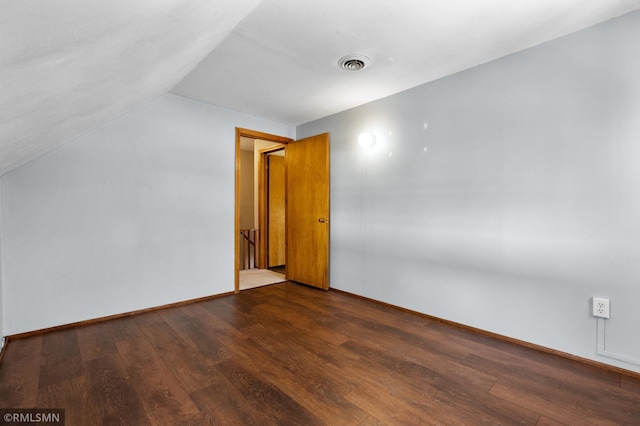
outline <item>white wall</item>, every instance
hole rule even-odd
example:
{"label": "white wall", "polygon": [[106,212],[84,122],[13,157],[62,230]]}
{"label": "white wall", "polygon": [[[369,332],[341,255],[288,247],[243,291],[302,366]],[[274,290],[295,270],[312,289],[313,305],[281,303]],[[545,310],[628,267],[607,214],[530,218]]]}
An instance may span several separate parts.
{"label": "white wall", "polygon": [[173,95],[166,95],[57,150],[1,177],[2,193],[2,253],[5,321],[4,332],[8,335],[232,291],[234,287],[234,253],[235,126],[291,137],[296,130],[289,126],[219,108]]}
{"label": "white wall", "polygon": [[[590,297],[610,297],[612,317],[607,324],[607,350],[640,360],[640,142],[640,13],[635,13],[367,105],[297,127],[297,138],[330,131],[332,150],[331,287],[639,372],[640,367],[596,355],[596,319],[590,316]],[[356,144],[358,134],[368,129],[378,136],[378,144],[368,153]]]}

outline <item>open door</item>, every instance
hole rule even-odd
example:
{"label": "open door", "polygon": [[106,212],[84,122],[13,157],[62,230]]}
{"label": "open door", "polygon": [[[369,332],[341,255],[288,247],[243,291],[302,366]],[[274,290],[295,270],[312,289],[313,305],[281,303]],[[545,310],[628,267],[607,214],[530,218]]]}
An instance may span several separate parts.
{"label": "open door", "polygon": [[[241,245],[240,234],[240,212],[241,208],[240,199],[240,160],[241,144],[242,138],[272,142],[278,144],[286,144],[293,141],[292,139],[285,137],[242,128],[236,128],[236,160],[235,199],[235,238],[234,249],[235,253],[234,284],[234,290],[237,294],[240,290],[240,249]],[[258,263],[261,268],[264,263],[260,260]],[[258,237],[258,244],[263,240]]]}
{"label": "open door", "polygon": [[313,286],[325,290],[329,289],[329,183],[330,179],[329,154],[329,135],[325,133],[290,143],[286,147],[285,165],[286,171],[286,279]]}

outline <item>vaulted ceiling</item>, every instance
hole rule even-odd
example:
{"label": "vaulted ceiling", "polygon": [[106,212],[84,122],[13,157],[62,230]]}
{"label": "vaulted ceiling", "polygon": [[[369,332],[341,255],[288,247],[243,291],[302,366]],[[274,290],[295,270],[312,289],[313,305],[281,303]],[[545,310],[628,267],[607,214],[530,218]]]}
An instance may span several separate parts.
{"label": "vaulted ceiling", "polygon": [[[640,8],[640,0],[366,0],[138,0],[134,2],[121,0],[0,0],[0,175],[105,124],[148,101],[169,92],[276,121],[296,125],[375,100],[561,36]],[[339,68],[338,59],[347,54],[361,54],[371,59],[368,67],[356,73]]]}

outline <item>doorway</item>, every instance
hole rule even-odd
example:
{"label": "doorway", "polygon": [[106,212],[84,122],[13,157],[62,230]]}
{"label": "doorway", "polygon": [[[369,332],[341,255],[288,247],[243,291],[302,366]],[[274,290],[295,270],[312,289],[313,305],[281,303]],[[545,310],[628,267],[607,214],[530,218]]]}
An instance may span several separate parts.
{"label": "doorway", "polygon": [[[235,292],[283,280],[283,275],[268,270],[270,258],[267,254],[269,239],[267,235],[270,216],[273,222],[273,228],[277,227],[277,209],[269,215],[267,210],[269,206],[269,181],[268,166],[270,161],[275,168],[278,160],[269,161],[272,154],[283,159],[284,146],[293,139],[250,130],[236,128],[236,177],[235,228]],[[284,195],[284,187],[275,192],[277,182],[273,182],[272,186],[275,193]],[[283,262],[275,252],[271,263]],[[284,229],[284,212],[282,212],[282,229]],[[284,243],[284,235],[281,242]]]}
{"label": "doorway", "polygon": [[269,265],[278,266],[279,257],[274,254],[268,255],[269,250],[280,251],[280,247],[268,247],[269,242],[261,235],[269,225],[268,203],[265,199],[268,195],[268,164],[279,162],[275,153],[284,147],[284,192],[285,204],[284,213],[286,222],[284,234],[285,240],[285,279],[325,290],[329,290],[329,216],[330,210],[329,201],[330,195],[329,184],[330,176],[329,135],[325,133],[294,141],[288,138],[240,128],[236,128],[236,173],[235,234],[235,292],[240,292],[240,253],[239,249],[246,238],[240,232],[240,212],[242,208],[240,201],[241,145],[243,138],[264,141],[268,144],[257,155],[259,185],[258,189],[264,194],[259,203],[259,223],[255,230],[255,241],[251,243],[255,254],[254,265],[259,269],[268,270]]}

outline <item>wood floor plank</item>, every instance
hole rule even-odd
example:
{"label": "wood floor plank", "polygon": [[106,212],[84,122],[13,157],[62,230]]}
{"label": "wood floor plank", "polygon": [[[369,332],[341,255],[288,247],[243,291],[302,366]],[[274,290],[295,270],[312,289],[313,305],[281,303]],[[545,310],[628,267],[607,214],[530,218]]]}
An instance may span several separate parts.
{"label": "wood floor plank", "polygon": [[116,354],[117,350],[111,333],[109,331],[110,329],[109,324],[102,322],[86,326],[77,328],[77,334],[82,360],[85,362],[107,355]]}
{"label": "wood floor plank", "polygon": [[200,305],[206,309],[212,309],[216,314],[220,318],[229,326],[236,330],[240,330],[245,327],[249,327],[260,323],[260,319],[251,312],[253,308],[256,304],[249,295],[249,291],[241,297],[231,297],[221,298],[220,300],[210,301],[216,303],[205,303]]}
{"label": "wood floor plank", "polygon": [[565,426],[566,423],[561,423],[543,416],[540,416],[540,421],[539,419],[537,424],[536,422],[536,426]]}
{"label": "wood floor plank", "polygon": [[182,383],[188,393],[194,392],[198,390],[213,384],[212,371],[215,364],[225,358],[219,358],[211,359],[188,344],[167,323],[163,323],[150,326],[142,327],[143,332],[155,351],[161,357],[165,364],[171,371],[172,375],[176,376]]}
{"label": "wood floor plank", "polygon": [[[281,323],[267,322],[264,315],[262,325],[243,329],[244,333],[258,341],[266,348],[277,346],[287,345],[289,349],[288,353],[304,353],[309,352],[322,361],[323,365],[340,368],[345,365],[362,361],[359,355],[339,350],[341,344],[345,342],[345,336],[335,339],[340,344],[333,344],[328,342],[326,338],[315,333],[314,328],[306,328],[298,323]],[[265,329],[269,332],[260,332]]]}
{"label": "wood floor plank", "polygon": [[0,408],[27,408],[36,406],[38,393],[41,359],[42,335],[9,341],[3,361],[0,365]]}
{"label": "wood floor plank", "polygon": [[261,305],[255,308],[256,314],[264,313],[286,321],[294,326],[305,329],[318,338],[323,340],[332,345],[338,345],[348,340],[348,337],[342,334],[334,327],[329,319],[333,319],[328,312],[322,313],[320,317],[310,317],[304,313],[308,310],[303,306],[298,305],[280,297],[269,298],[269,303]]}
{"label": "wood floor plank", "polygon": [[70,380],[79,377],[83,375],[81,351],[79,346],[76,327],[69,329],[64,329],[53,333],[49,333],[42,336],[42,351],[40,373],[39,386],[48,386],[56,383]]}
{"label": "wood floor plank", "polygon": [[624,389],[631,391],[640,395],[640,378],[635,378],[624,376],[622,377],[621,378],[621,387]]}
{"label": "wood floor plank", "polygon": [[[463,385],[452,380],[451,376],[438,373],[429,365],[424,365],[397,357],[382,349],[353,342],[349,342],[341,345],[362,354],[372,368],[379,372],[388,382],[381,382],[395,393],[403,395],[403,399],[418,402],[426,405],[430,411],[436,409],[420,396],[427,395],[429,399],[433,399],[444,402],[446,406],[455,408],[454,414],[457,419],[466,422],[474,422],[478,424],[503,424],[507,423],[534,424],[539,417],[535,412],[512,403],[505,403],[498,399],[489,396],[484,385],[473,385],[471,381]],[[439,407],[441,415],[448,411]],[[359,374],[364,375],[364,371]]]}
{"label": "wood floor plank", "polygon": [[203,416],[203,420],[204,424],[213,425],[228,425],[232,426],[257,425],[266,425],[275,423],[274,418],[260,406],[248,400],[242,391],[232,384],[232,382],[219,372],[216,367],[211,372],[210,385],[190,394],[190,397],[198,407]]}
{"label": "wood floor plank", "polygon": [[[458,362],[454,359],[442,358],[440,354],[434,350],[438,343],[429,345],[429,340],[423,340],[421,336],[386,325],[376,326],[367,320],[359,321],[345,321],[344,332],[352,337],[349,345],[357,344],[386,350],[388,354],[395,356],[398,361],[415,363],[430,366],[434,373],[446,377],[464,387],[472,386],[489,391],[496,381],[496,377],[481,371],[470,368]],[[384,328],[384,332],[379,331]]]}
{"label": "wood floor plank", "polygon": [[67,359],[72,358],[76,360],[80,359],[80,348],[78,343],[77,330],[76,328],[72,328],[68,329],[64,329],[51,333],[47,333],[42,336],[42,365],[49,365],[56,364]]}
{"label": "wood floor plank", "polygon": [[249,401],[256,404],[264,412],[269,414],[274,420],[268,424],[289,425],[319,425],[323,424],[320,420],[292,398],[276,386],[262,379],[243,366],[238,362],[234,360],[226,360],[216,366],[219,370],[245,397]]}
{"label": "wood floor plank", "polygon": [[[599,411],[600,404],[596,405],[569,402],[552,394],[552,389],[547,386],[543,392],[534,391],[526,387],[513,383],[499,381],[491,391],[491,394],[497,396],[534,411],[551,420],[565,424],[604,425],[618,425],[633,424],[630,420],[640,418],[637,416],[629,416],[623,413],[610,418]],[[564,397],[570,397],[565,394]]]}
{"label": "wood floor plank", "polygon": [[[456,336],[454,336],[441,343],[440,347],[446,346],[450,348],[442,352],[456,358],[460,358],[460,362],[467,363],[475,356],[490,360],[499,364],[500,368],[493,368],[488,374],[494,374],[499,371],[507,372],[511,371],[520,372],[528,372],[532,371],[550,377],[556,377],[560,374],[567,378],[586,387],[610,386],[615,387],[620,387],[620,375],[615,373],[559,357],[555,355],[541,352],[531,348],[522,347],[504,342],[495,342],[496,339],[488,338],[484,341],[474,341]],[[457,347],[458,354],[464,354],[461,356],[452,354],[451,347]]]}
{"label": "wood floor plank", "polygon": [[[160,325],[164,323],[163,319],[160,317],[157,311],[153,311],[149,312],[143,313],[133,316],[133,319],[139,328],[157,325]],[[166,309],[171,309],[170,307]]]}
{"label": "wood floor plank", "polygon": [[[371,338],[374,342],[382,336],[390,336],[392,340],[384,342],[381,346],[385,346],[392,348],[400,344],[404,349],[407,345],[402,346],[403,342],[399,339],[397,335],[403,335],[404,331],[394,328],[388,327],[382,320],[382,325],[378,324],[366,324],[373,329]],[[512,413],[517,413],[517,417],[521,419],[523,418],[531,423],[533,419],[537,420],[537,416],[532,414],[526,410],[511,404],[510,409]],[[495,378],[484,375],[488,380],[486,384],[483,388],[487,392],[495,381]],[[357,325],[358,332],[353,333],[353,338],[360,338],[362,333],[362,324]],[[416,340],[415,336],[408,336],[404,335],[403,337],[412,341]],[[380,333],[378,328],[382,328],[387,327],[387,333]],[[367,360],[368,364],[371,360],[371,356],[363,356],[362,358]],[[447,372],[456,372],[455,366],[453,367]],[[504,409],[507,404],[503,404],[500,408]],[[292,344],[288,343],[287,346],[292,348]],[[464,370],[464,366],[460,366],[460,370]],[[472,414],[475,419],[477,414]],[[495,422],[495,417],[490,420]],[[300,317],[302,313],[298,313],[298,317]],[[348,346],[346,343],[341,346]],[[420,328],[420,332],[422,332],[423,328]],[[345,352],[340,352],[341,356]],[[470,383],[464,383],[467,385]],[[260,306],[264,307],[265,305]]]}
{"label": "wood floor plank", "polygon": [[242,362],[243,366],[288,393],[298,402],[326,424],[357,424],[368,414],[347,401],[344,396],[358,387],[358,383],[343,375],[339,369],[331,365],[310,361],[315,355],[299,347],[295,347],[280,335],[276,338],[266,327],[256,326],[256,332],[245,329],[250,337],[242,340],[236,339],[225,342]]}
{"label": "wood floor plank", "polygon": [[152,424],[159,425],[180,425],[195,424],[199,421],[200,413],[198,409],[190,399],[176,376],[172,374],[149,342],[145,339],[127,339],[116,343],[120,356],[129,375],[131,384],[136,390],[139,397]]}
{"label": "wood floor plank", "polygon": [[[447,424],[445,419],[442,420],[443,410],[430,410],[432,406],[422,410],[422,407],[414,407],[410,402],[403,400],[401,396],[397,396],[390,392],[388,387],[367,379],[363,379],[358,389],[346,395],[346,399],[366,412],[367,412],[377,420],[389,425],[412,425]],[[428,401],[428,398],[422,398],[421,401]]]}
{"label": "wood floor plank", "polygon": [[60,382],[39,388],[37,408],[64,408],[65,412],[65,426],[79,426],[100,423],[100,416],[93,408],[90,402],[88,389],[83,375],[66,381]]}
{"label": "wood floor plank", "polygon": [[[228,359],[229,355],[225,348],[215,336],[216,334],[209,331],[210,329],[203,327],[190,316],[185,313],[180,307],[179,309],[172,309],[161,313],[161,316],[168,325],[177,333],[181,336],[182,340],[192,347],[195,350],[201,353],[213,363]],[[190,306],[185,312],[190,312],[199,309],[195,306]]]}
{"label": "wood floor plank", "polygon": [[438,345],[440,340],[434,341],[424,337],[428,333],[415,334],[411,331],[384,323],[361,318],[359,316],[345,312],[334,315],[340,320],[344,328],[344,333],[353,337],[355,333],[366,332],[372,339],[376,339],[379,335],[394,339],[397,344],[420,347],[421,346],[427,346],[432,347]]}
{"label": "wood floor plank", "polygon": [[[524,389],[536,395],[544,395],[550,406],[554,406],[563,411],[578,413],[590,419],[617,419],[621,422],[634,417],[640,419],[639,392],[621,387],[607,377],[603,382],[600,373],[595,372],[594,377],[590,379],[584,375],[584,370],[578,374],[570,369],[562,369],[563,362],[555,366],[551,363],[541,364],[537,359],[529,360],[519,358],[510,365],[504,355],[490,359],[470,354],[465,363],[472,368],[496,375],[501,381]],[[603,398],[607,400],[607,404],[599,403]],[[551,361],[556,357],[550,356]],[[493,393],[498,392],[499,387]]]}
{"label": "wood floor plank", "polygon": [[[223,299],[218,305],[207,304],[189,305],[191,306],[181,308],[181,311],[187,315],[192,324],[201,330],[204,334],[217,337],[223,336],[240,339],[246,337],[237,327],[228,322],[223,318],[229,307]],[[261,323],[259,321],[251,321],[250,326]]]}
{"label": "wood floor plank", "polygon": [[444,335],[442,323],[409,312],[403,311],[387,306],[336,292],[331,294],[332,297],[319,302],[338,312],[357,312],[359,318],[377,323],[379,323],[419,335],[423,338],[425,344],[435,344],[441,341]]}
{"label": "wood floor plank", "polygon": [[368,417],[364,419],[359,423],[358,422],[358,426],[385,426],[386,424],[372,415],[369,415]]}
{"label": "wood floor plank", "polygon": [[142,332],[135,321],[133,317],[124,317],[120,318],[116,318],[106,322],[110,333],[115,343],[116,342],[122,340],[137,338],[143,338]]}
{"label": "wood floor plank", "polygon": [[541,416],[536,426],[564,426],[567,424],[565,423],[559,422],[548,418],[544,416]]}
{"label": "wood floor plank", "polygon": [[316,318],[322,318],[322,314],[326,311],[327,308],[322,306],[322,302],[327,297],[332,297],[333,293],[328,293],[319,289],[307,286],[303,286],[289,282],[286,282],[281,285],[275,286],[265,289],[265,293],[268,292],[267,294],[279,295],[285,298],[293,304],[297,304],[303,306],[307,312],[309,316]]}
{"label": "wood floor plank", "polygon": [[89,396],[90,412],[96,414],[95,425],[150,425],[151,423],[139,398],[129,378],[127,371],[118,355],[107,355],[84,363],[86,384]]}

